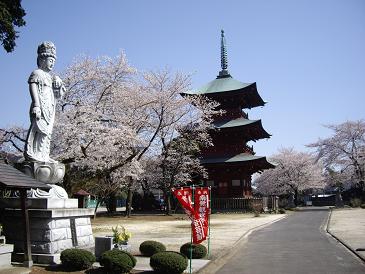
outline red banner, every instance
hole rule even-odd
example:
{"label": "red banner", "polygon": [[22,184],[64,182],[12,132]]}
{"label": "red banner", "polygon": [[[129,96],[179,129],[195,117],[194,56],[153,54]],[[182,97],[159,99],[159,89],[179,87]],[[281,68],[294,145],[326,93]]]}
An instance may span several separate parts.
{"label": "red banner", "polygon": [[184,188],[176,189],[172,189],[172,191],[174,195],[178,200],[184,209],[186,213],[193,222],[193,220],[194,210],[192,200],[192,190],[190,187],[186,187]]}
{"label": "red banner", "polygon": [[194,207],[192,200],[192,188],[188,187],[177,189],[172,189],[172,191],[175,196],[181,204],[187,214],[192,221],[192,225],[193,243],[198,244],[205,240],[207,236],[208,230],[208,220],[210,212],[210,205],[209,188],[205,187],[200,187],[196,188],[194,195]]}
{"label": "red banner", "polygon": [[208,217],[210,213],[209,200],[209,189],[206,187],[199,187],[201,188],[196,188],[194,195],[194,206],[195,212],[198,212],[200,218],[204,218],[207,222],[208,221]]}
{"label": "red banner", "polygon": [[194,215],[193,228],[192,226],[193,232],[193,243],[196,244],[200,243],[206,239],[208,231],[208,220],[210,212],[209,199],[209,188],[205,187],[198,188],[197,187],[195,191],[194,196]]}

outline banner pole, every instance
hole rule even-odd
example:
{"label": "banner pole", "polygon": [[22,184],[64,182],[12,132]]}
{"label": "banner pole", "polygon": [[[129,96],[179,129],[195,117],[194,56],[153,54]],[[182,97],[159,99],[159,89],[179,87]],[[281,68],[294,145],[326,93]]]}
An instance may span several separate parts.
{"label": "banner pole", "polygon": [[209,196],[208,203],[209,207],[208,218],[208,260],[210,257],[210,241],[211,233],[210,235],[211,225],[210,221],[211,221],[210,217],[212,208],[211,207],[211,199],[212,201],[211,192],[211,188],[209,185]]}
{"label": "banner pole", "polygon": [[[194,213],[192,217],[191,230],[191,234],[190,251],[190,264],[189,273],[192,274],[192,253],[193,247],[192,249],[193,239],[193,229],[194,215],[195,215]],[[192,186],[192,207],[195,208],[194,200],[195,196],[194,189],[194,183]]]}

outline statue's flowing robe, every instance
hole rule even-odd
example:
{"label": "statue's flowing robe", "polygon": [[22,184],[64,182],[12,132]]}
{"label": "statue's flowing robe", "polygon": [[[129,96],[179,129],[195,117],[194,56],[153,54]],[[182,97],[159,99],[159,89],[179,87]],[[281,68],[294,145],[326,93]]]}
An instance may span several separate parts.
{"label": "statue's flowing robe", "polygon": [[54,92],[52,88],[52,76],[48,73],[40,69],[37,69],[31,73],[28,82],[29,85],[35,83],[37,87],[37,95],[38,95],[41,113],[41,117],[38,121],[32,112],[34,105],[33,101],[30,108],[30,118],[31,124],[28,132],[24,155],[27,160],[33,160],[43,162],[49,162],[50,160],[49,156],[50,152],[50,143],[55,117],[55,106],[56,104]]}

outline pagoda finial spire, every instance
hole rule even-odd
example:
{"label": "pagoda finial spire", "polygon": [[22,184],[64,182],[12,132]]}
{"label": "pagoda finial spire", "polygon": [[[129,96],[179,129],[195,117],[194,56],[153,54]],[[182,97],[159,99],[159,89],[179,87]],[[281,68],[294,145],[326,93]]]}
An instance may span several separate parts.
{"label": "pagoda finial spire", "polygon": [[227,53],[226,42],[224,34],[224,30],[222,28],[221,33],[221,69],[222,69],[219,73],[219,78],[227,77],[231,76],[230,75],[227,69],[228,67],[228,62]]}

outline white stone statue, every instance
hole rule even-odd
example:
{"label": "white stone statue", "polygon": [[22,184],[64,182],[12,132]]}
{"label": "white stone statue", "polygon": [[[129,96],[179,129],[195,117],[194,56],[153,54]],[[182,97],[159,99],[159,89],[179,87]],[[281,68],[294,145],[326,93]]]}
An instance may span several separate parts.
{"label": "white stone statue", "polygon": [[25,162],[21,163],[20,170],[37,180],[51,185],[52,189],[48,192],[37,189],[31,191],[30,197],[46,198],[44,197],[57,198],[67,198],[67,192],[62,188],[54,184],[62,182],[65,172],[65,165],[50,158],[50,144],[54,124],[56,107],[56,99],[61,98],[65,90],[62,80],[58,76],[51,74],[56,58],[56,48],[52,42],[44,42],[39,45],[37,50],[38,56],[37,61],[38,69],[34,70],[31,74],[28,81],[30,94],[32,99],[30,110],[30,121],[31,123],[26,140],[24,151]]}
{"label": "white stone statue", "polygon": [[37,61],[38,69],[34,70],[31,74],[28,81],[30,93],[32,99],[32,103],[30,109],[30,119],[31,123],[26,142],[24,154],[26,160],[49,163],[56,162],[49,157],[50,151],[50,144],[55,116],[56,98],[60,98],[62,96],[65,89],[61,79],[58,76],[50,74],[54,66],[56,58],[56,48],[52,42],[43,42],[37,49],[38,56]]}

